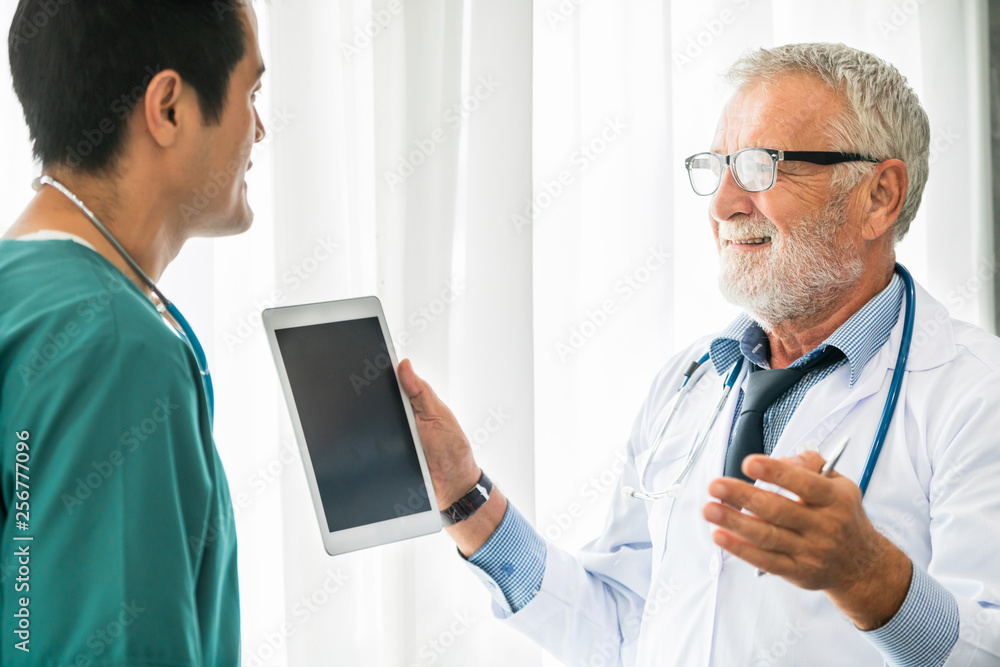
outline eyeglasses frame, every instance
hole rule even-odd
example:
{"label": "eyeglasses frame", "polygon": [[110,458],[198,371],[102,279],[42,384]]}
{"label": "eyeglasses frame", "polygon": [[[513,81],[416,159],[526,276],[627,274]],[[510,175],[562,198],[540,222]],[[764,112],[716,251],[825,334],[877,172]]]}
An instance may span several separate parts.
{"label": "eyeglasses frame", "polygon": [[[692,163],[695,158],[704,155],[711,155],[722,159],[724,167],[728,166],[737,185],[745,191],[753,193],[767,191],[776,183],[777,163],[781,161],[796,161],[825,166],[856,161],[878,163],[882,161],[871,157],[855,153],[828,151],[788,151],[758,147],[748,147],[726,155],[709,152],[703,152],[692,155],[685,159],[685,167],[692,188],[698,196],[710,196],[715,194],[721,185],[723,172],[720,171],[718,183],[712,191],[704,194],[697,191],[694,185],[692,173]],[[742,153],[751,150],[764,151],[771,157],[772,165],[771,183],[766,187],[759,190],[753,190],[744,186],[731,166],[736,157]]]}

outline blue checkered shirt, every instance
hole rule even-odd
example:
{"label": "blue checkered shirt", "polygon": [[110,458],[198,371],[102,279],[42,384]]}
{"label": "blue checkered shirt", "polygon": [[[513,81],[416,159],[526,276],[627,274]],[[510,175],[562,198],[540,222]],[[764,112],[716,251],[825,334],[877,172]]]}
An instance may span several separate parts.
{"label": "blue checkered shirt", "polygon": [[[955,597],[924,570],[914,565],[909,592],[897,614],[883,627],[865,634],[895,667],[938,667],[944,663],[959,637],[959,613]],[[902,280],[895,274],[889,285],[843,324],[822,344],[790,366],[804,365],[830,345],[839,349],[845,358],[834,364],[809,372],[765,411],[764,432],[765,451],[769,454],[806,393],[846,363],[850,366],[852,387],[872,357],[886,342],[899,314],[903,292]],[[510,503],[501,524],[484,546],[467,560],[472,570],[490,591],[494,600],[506,616],[515,613],[526,605],[540,588],[544,577],[546,550],[545,541]],[[768,368],[769,349],[766,334],[750,317],[742,315],[710,343],[710,358],[721,376],[742,356],[763,368]],[[742,390],[736,410],[738,416],[742,398]]]}
{"label": "blue checkered shirt", "polygon": [[[887,340],[898,317],[903,290],[902,279],[895,273],[890,284],[843,324],[823,343],[791,364],[790,368],[802,366],[823,353],[827,347],[835,347],[844,353],[844,359],[806,374],[766,410],[764,416],[764,441],[765,453],[769,454],[806,393],[845,364],[849,364],[851,370],[850,385],[854,385],[867,363]],[[764,369],[769,369],[768,359],[770,355],[769,342],[763,329],[744,313],[710,343],[710,357],[719,375],[724,375],[740,356]],[[743,393],[741,389],[734,416],[734,424],[741,410]]]}

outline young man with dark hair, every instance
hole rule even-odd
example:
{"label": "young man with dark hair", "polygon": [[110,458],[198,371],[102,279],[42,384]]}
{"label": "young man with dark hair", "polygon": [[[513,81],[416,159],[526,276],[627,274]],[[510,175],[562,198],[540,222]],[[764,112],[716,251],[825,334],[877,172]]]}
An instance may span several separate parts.
{"label": "young man with dark hair", "polygon": [[0,615],[0,665],[239,665],[240,642],[235,530],[227,482],[212,437],[211,384],[199,345],[180,315],[153,287],[188,238],[242,233],[253,222],[244,180],[253,145],[265,135],[254,105],[263,69],[253,8],[239,0],[93,0],[86,2],[20,0],[8,39],[12,77],[43,172],[37,194],[0,243]]}

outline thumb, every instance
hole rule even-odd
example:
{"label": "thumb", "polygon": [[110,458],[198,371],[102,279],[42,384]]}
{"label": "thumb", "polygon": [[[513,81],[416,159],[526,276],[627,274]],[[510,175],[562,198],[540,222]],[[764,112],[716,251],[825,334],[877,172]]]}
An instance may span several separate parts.
{"label": "thumb", "polygon": [[427,401],[431,393],[428,386],[415,372],[409,359],[405,359],[397,366],[397,374],[401,385],[411,402],[413,409],[417,416],[423,416],[427,413],[428,409]]}
{"label": "thumb", "polygon": [[412,399],[420,393],[420,379],[416,374],[409,359],[404,359],[399,364],[397,368],[397,374],[403,389],[407,396]]}

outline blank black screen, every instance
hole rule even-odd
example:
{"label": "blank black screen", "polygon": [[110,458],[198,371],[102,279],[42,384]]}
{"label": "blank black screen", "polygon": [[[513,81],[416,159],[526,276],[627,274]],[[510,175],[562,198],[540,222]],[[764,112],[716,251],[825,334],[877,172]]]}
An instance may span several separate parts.
{"label": "blank black screen", "polygon": [[282,329],[275,331],[317,481],[330,532],[427,511],[430,507],[412,437],[378,319],[371,318]]}

